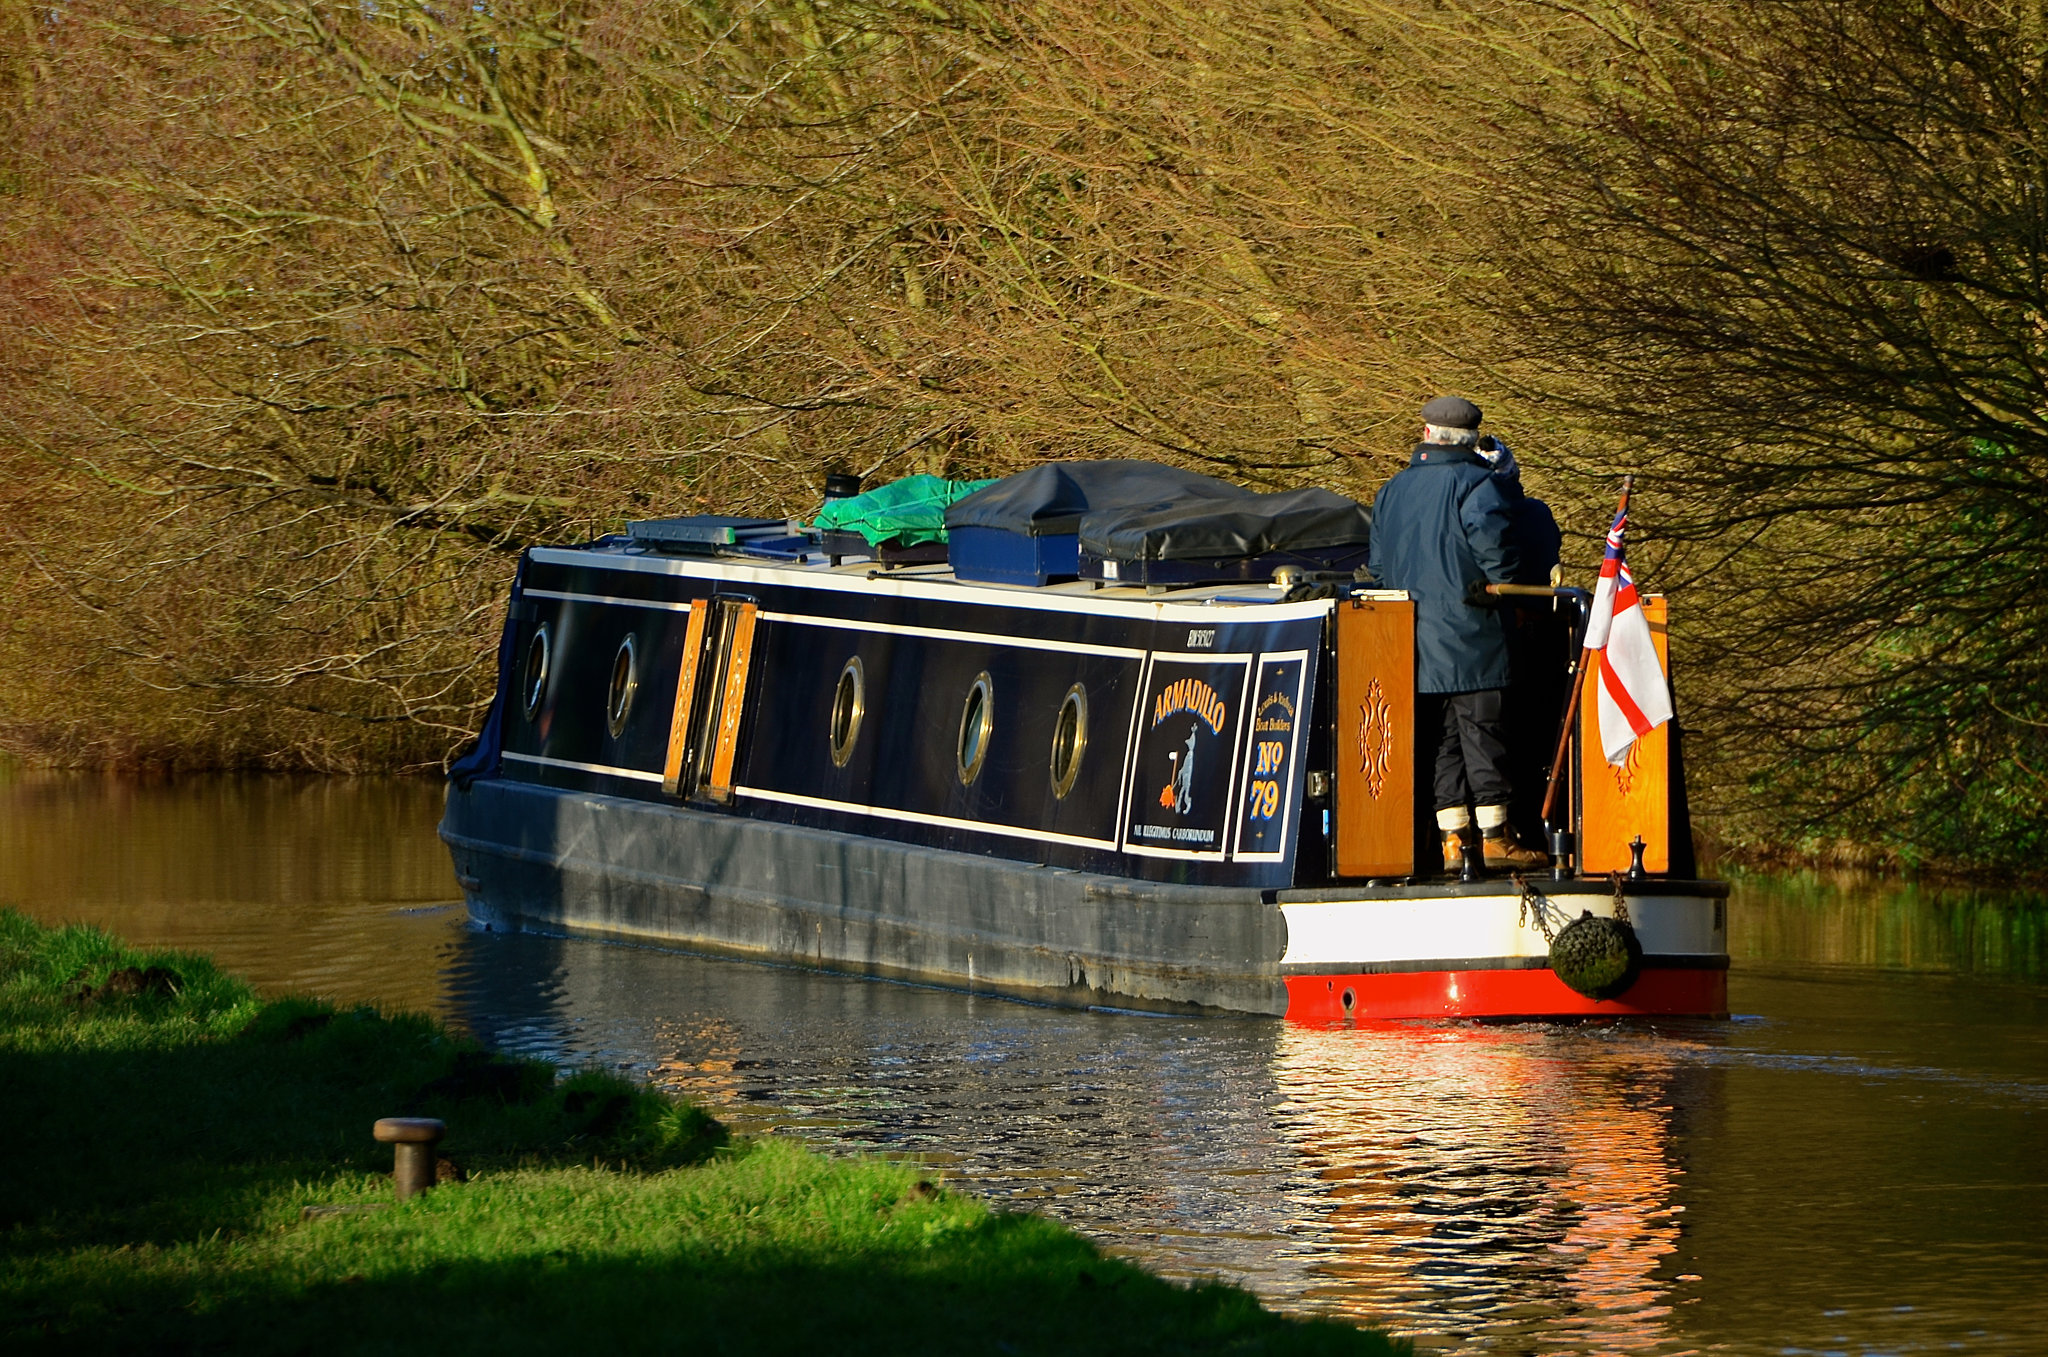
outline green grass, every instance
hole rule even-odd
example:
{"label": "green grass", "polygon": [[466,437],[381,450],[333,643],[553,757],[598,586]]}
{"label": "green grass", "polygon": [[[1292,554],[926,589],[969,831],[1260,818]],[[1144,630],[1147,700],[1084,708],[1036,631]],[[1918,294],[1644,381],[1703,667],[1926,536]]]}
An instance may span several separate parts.
{"label": "green grass", "polygon": [[[704,1112],[603,1073],[558,1080],[548,1065],[496,1060],[422,1018],[288,1000],[265,1002],[200,956],[133,952],[93,929],[47,929],[0,910],[0,1351],[517,1352],[623,1349],[701,1352],[1181,1352],[1386,1353],[1406,1347],[1337,1323],[1282,1319],[1229,1285],[1180,1286],[1155,1278],[1042,1217],[1001,1213],[932,1185],[915,1166],[870,1159],[830,1159],[780,1141],[732,1143]],[[390,1151],[368,1135],[373,1118],[401,1112],[440,1116],[451,1126],[442,1150],[470,1174],[404,1205],[361,1214],[301,1219],[307,1204],[389,1202]],[[119,968],[154,965],[176,972],[178,993],[77,999]]]}

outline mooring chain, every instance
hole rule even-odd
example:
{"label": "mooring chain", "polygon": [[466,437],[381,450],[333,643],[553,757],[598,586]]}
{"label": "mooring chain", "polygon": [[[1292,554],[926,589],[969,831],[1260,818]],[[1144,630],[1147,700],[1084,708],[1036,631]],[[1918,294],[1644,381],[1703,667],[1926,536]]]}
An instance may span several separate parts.
{"label": "mooring chain", "polygon": [[1521,894],[1518,927],[1527,927],[1532,920],[1548,944],[1554,940],[1554,931],[1548,919],[1548,901],[1519,873],[1512,873],[1511,878],[1517,886]]}
{"label": "mooring chain", "polygon": [[1623,923],[1633,924],[1626,902],[1623,872],[1615,870],[1611,875],[1614,903],[1614,918]]}
{"label": "mooring chain", "polygon": [[[1521,873],[1514,873],[1510,876],[1520,892],[1520,907],[1518,913],[1518,927],[1527,927],[1533,922],[1547,942],[1554,941],[1555,932],[1548,918],[1549,902]],[[1614,901],[1613,916],[1620,923],[1632,925],[1632,918],[1627,904],[1625,881],[1622,872],[1616,871],[1611,874]]]}

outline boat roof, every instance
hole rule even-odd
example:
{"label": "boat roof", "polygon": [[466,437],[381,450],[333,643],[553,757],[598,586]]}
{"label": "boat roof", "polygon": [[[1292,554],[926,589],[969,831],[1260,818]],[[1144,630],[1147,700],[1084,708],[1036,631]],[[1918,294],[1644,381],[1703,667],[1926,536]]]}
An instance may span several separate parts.
{"label": "boat roof", "polygon": [[[533,548],[531,555],[536,562],[681,576],[709,577],[760,584],[786,584],[846,591],[904,595],[948,595],[958,600],[962,592],[971,592],[987,603],[1075,611],[1126,612],[1134,603],[1148,609],[1284,609],[1283,617],[1328,612],[1332,599],[1286,601],[1286,590],[1276,583],[1249,581],[1187,585],[1145,585],[1081,579],[1035,585],[959,579],[947,563],[887,565],[872,557],[842,557],[836,566],[822,552],[797,560],[758,556],[739,550],[683,552],[656,549],[625,535],[613,535],[578,547]],[[1403,600],[1405,591],[1351,591],[1347,595],[1373,600]]]}

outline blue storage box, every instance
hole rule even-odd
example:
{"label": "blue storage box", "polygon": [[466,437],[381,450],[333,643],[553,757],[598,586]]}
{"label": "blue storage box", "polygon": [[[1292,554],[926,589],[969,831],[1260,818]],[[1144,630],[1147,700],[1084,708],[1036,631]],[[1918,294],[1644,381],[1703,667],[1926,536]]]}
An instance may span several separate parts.
{"label": "blue storage box", "polygon": [[1275,571],[1284,566],[1300,567],[1314,574],[1331,575],[1351,572],[1365,565],[1369,554],[1366,544],[1263,553],[1259,555],[1208,560],[1153,560],[1107,557],[1091,552],[1081,553],[1079,577],[1108,584],[1154,587],[1180,587],[1203,584],[1270,581]]}
{"label": "blue storage box", "polygon": [[1075,579],[1080,571],[1078,533],[1030,534],[986,527],[955,526],[948,529],[949,560],[956,578],[970,581],[1030,586],[1041,586],[1059,579]]}
{"label": "blue storage box", "polygon": [[807,532],[751,539],[743,542],[739,547],[740,553],[747,556],[802,563],[814,555],[823,555],[821,541],[817,534]]}

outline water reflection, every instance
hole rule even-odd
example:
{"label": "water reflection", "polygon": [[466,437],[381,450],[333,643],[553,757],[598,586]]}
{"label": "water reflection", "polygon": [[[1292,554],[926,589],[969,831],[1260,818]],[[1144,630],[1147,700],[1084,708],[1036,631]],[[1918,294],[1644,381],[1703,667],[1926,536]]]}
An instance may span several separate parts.
{"label": "water reflection", "polygon": [[437,1012],[444,1008],[441,975],[466,922],[447,855],[433,835],[443,795],[438,779],[267,777],[201,777],[167,782],[66,774],[7,774],[0,768],[0,905],[16,905],[48,923],[92,922],[140,944],[201,950],[270,993],[289,991]]}
{"label": "water reflection", "polygon": [[1917,971],[1942,971],[2036,980],[2048,979],[2048,898],[2039,893],[1896,881],[1845,872],[1802,871],[1775,874],[1739,873],[1734,878],[1736,893],[1729,918],[1730,952],[1739,962],[1821,964]]}
{"label": "water reflection", "polygon": [[1678,1226],[1675,1108],[1711,1105],[1717,1071],[1700,1060],[1718,1030],[1515,1026],[1318,1031],[1253,1020],[1161,1018],[1043,1009],[916,988],[532,936],[474,935],[450,978],[467,1021],[494,1044],[547,1058],[646,1069],[678,1092],[723,1108],[744,1129],[924,1157],[991,1197],[1048,1209],[1174,1275],[1228,1275],[1300,1308],[1392,1325],[1438,1346],[1509,1344],[1515,1351],[1664,1351]]}
{"label": "water reflection", "polygon": [[1691,1105],[1711,1096],[1711,1078],[1683,1059],[1690,1041],[1632,1030],[1525,1026],[1501,1028],[1387,1029],[1357,1032],[1288,1030],[1277,1053],[1281,1121],[1328,1204],[1307,1298],[1358,1315],[1361,1301],[1401,1316],[1410,1331],[1437,1316],[1434,1337],[1549,1349],[1656,1352],[1666,1335],[1670,1282],[1657,1274],[1679,1237],[1672,1120],[1675,1085]]}
{"label": "water reflection", "polygon": [[219,778],[157,787],[49,777],[0,784],[0,894],[42,918],[98,921],[139,941],[205,948],[270,989],[301,988],[433,1011],[512,1051],[650,1074],[749,1131],[920,1157],[987,1197],[1051,1212],[1173,1276],[1228,1276],[1283,1306],[1385,1323],[1431,1349],[1480,1353],[2048,1352],[2048,1230],[2047,904],[2038,898],[1805,876],[1741,879],[1730,905],[1732,1024],[1301,1029],[1263,1020],[1077,1012],[578,940],[469,931],[433,829],[441,796],[435,783]]}
{"label": "water reflection", "polygon": [[528,935],[475,934],[450,977],[462,1020],[495,1046],[545,1058],[646,1071],[681,1094],[715,1106],[742,1131],[799,1134],[818,1143],[917,1155],[992,1196],[1028,1205],[1044,1204],[1107,1236],[1171,1243],[1183,1273],[1269,1274],[1292,1230],[1281,1192],[1285,1143],[1268,1114],[1276,1099],[1271,1058],[1282,1027],[1254,1019],[1189,1020],[1049,1009],[937,990]]}

